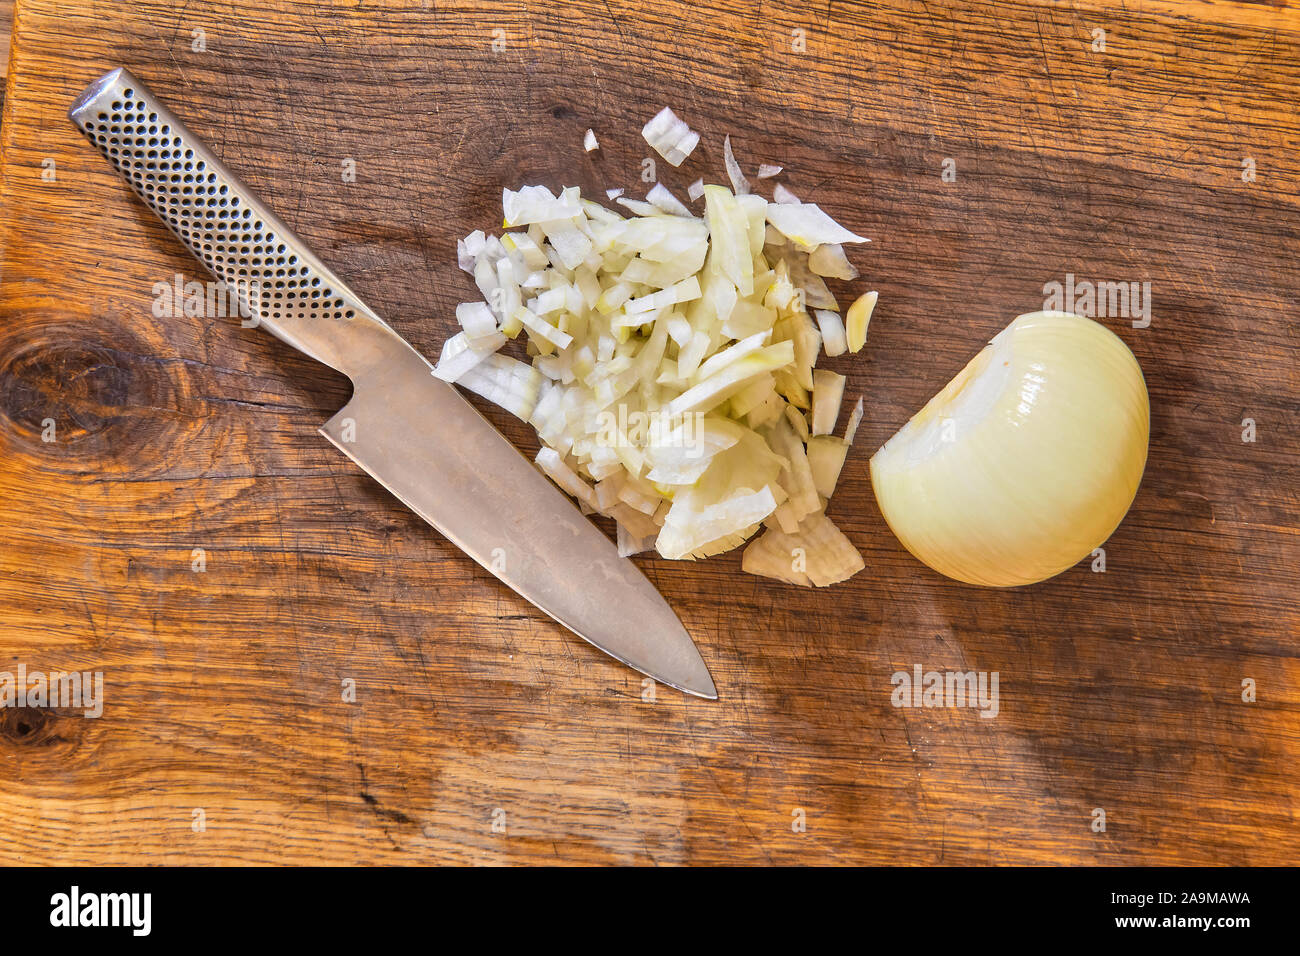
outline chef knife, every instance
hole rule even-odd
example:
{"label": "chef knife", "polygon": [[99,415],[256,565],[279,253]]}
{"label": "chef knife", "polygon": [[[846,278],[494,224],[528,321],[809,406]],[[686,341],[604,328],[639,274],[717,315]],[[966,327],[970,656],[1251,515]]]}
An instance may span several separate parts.
{"label": "chef knife", "polygon": [[697,696],[716,699],[716,689],[700,654],[678,618],[642,573],[485,419],[450,386],[431,375],[432,366],[343,283],[131,73],[120,67],[95,80],[75,101],[68,115],[186,247],[220,280],[236,292],[250,319],[311,357],[349,376],[354,388],[351,400],[320,429],[321,434],[443,535],[533,604],[604,652],[656,680]]}

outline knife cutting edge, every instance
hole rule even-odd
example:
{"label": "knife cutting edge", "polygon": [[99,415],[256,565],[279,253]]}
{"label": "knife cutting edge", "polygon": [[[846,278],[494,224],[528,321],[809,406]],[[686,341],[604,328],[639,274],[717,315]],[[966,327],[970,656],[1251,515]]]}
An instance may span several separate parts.
{"label": "knife cutting edge", "polygon": [[236,291],[254,321],[303,353],[349,376],[354,390],[350,401],[319,429],[323,435],[423,519],[523,597],[600,650],[656,680],[690,694],[715,700],[718,695],[705,663],[677,616],[640,570],[451,386],[432,376],[432,366],[343,283],[130,72],[120,67],[95,80],[74,102],[68,115],[157,215],[214,276]]}

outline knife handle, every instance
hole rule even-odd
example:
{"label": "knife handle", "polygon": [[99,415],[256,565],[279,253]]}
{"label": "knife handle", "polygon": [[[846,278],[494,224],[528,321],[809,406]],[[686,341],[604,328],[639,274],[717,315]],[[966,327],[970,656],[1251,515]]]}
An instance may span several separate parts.
{"label": "knife handle", "polygon": [[353,378],[376,364],[397,334],[372,311],[181,122],[130,72],[120,67],[95,80],[77,99],[67,114],[181,242],[236,296],[247,324],[260,325],[309,356]]}

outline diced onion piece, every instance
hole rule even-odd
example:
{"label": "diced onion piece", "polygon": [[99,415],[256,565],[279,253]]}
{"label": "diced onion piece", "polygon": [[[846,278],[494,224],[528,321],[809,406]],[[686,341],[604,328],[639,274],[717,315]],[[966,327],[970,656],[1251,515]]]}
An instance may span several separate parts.
{"label": "diced onion piece", "polygon": [[686,123],[678,118],[669,107],[665,107],[643,127],[642,134],[647,143],[674,167],[680,166],[688,156],[692,153],[699,141],[699,134],[692,131]]}
{"label": "diced onion piece", "polygon": [[571,469],[554,449],[544,447],[539,450],[535,460],[541,470],[566,492],[594,508],[595,500],[592,487]]}
{"label": "diced onion piece", "polygon": [[756,352],[765,346],[770,338],[770,332],[760,331],[719,351],[702,364],[693,377],[694,381],[699,382],[718,373],[728,366],[741,359]]}
{"label": "diced onion piece", "polygon": [[765,179],[774,177],[778,175],[782,172],[783,167],[775,165],[765,164],[760,164],[756,175],[758,179]]}
{"label": "diced onion piece", "polygon": [[732,185],[732,189],[737,196],[750,193],[750,186],[739,164],[735,158],[729,135],[724,138],[724,165]]}
{"label": "diced onion piece", "polygon": [[813,401],[811,434],[822,436],[832,434],[839,415],[846,379],[843,375],[827,370],[816,370],[813,376],[812,403]]}
{"label": "diced onion piece", "polygon": [[779,203],[768,204],[767,219],[775,228],[792,240],[809,249],[825,243],[865,242],[869,240],[854,234],[837,223],[814,203]]}
{"label": "diced onion piece", "polygon": [[627,531],[623,524],[619,523],[616,526],[616,538],[618,554],[623,557],[628,557],[648,551],[653,550],[658,528],[648,536],[637,538]]}
{"label": "diced onion piece", "polygon": [[773,202],[780,204],[790,204],[797,205],[802,202],[794,193],[782,184],[775,184],[773,191]]}
{"label": "diced onion piece", "polygon": [[706,211],[705,216],[709,230],[714,270],[729,280],[745,296],[752,295],[754,286],[753,257],[750,249],[748,219],[735,197],[725,187],[706,185],[705,189]]}
{"label": "diced onion piece", "polygon": [[631,478],[619,490],[618,497],[620,501],[628,505],[635,510],[649,516],[653,515],[656,511],[663,498],[645,486],[641,479]]}
{"label": "diced onion piece", "polygon": [[559,348],[566,348],[574,341],[571,336],[550,324],[530,310],[521,306],[516,312],[515,316],[531,334]]}
{"label": "diced onion piece", "polygon": [[[722,325],[722,332],[730,338],[743,339],[756,334],[768,332],[772,329],[778,315],[776,310],[751,300],[738,300],[727,310],[728,315]],[[735,289],[731,287],[733,294]]]}
{"label": "diced onion piece", "polygon": [[814,435],[808,441],[806,451],[809,465],[818,494],[826,500],[832,497],[846,458],[849,444],[842,439],[829,435]]}
{"label": "diced onion piece", "polygon": [[846,425],[844,440],[847,444],[851,445],[854,441],[857,430],[864,416],[864,400],[862,396],[859,396]]}
{"label": "diced onion piece", "polygon": [[675,313],[668,318],[667,325],[668,334],[673,341],[680,348],[684,347],[691,341],[694,331],[688,320],[682,315]]}
{"label": "diced onion piece", "polygon": [[564,193],[558,198],[544,186],[523,186],[519,191],[503,190],[503,211],[506,225],[511,227],[554,220],[572,219],[582,214],[582,209],[579,203]]}
{"label": "diced onion piece", "polygon": [[530,301],[529,307],[540,316],[546,316],[566,308],[568,304],[567,291],[569,287],[565,285],[549,288],[535,299]]}
{"label": "diced onion piece", "polygon": [[620,196],[615,198],[615,201],[635,214],[639,216],[655,216],[662,211],[653,204],[647,201],[638,200],[630,197]]}
{"label": "diced onion piece", "polygon": [[846,580],[865,567],[861,554],[824,513],[819,512],[804,519],[795,534],[789,534],[775,530],[768,530],[746,548],[742,561],[742,570],[799,585],[824,587]]}
{"label": "diced onion piece", "polygon": [[487,297],[489,305],[502,320],[502,331],[509,337],[516,335],[521,328],[513,317],[515,311],[521,304],[521,295],[518,283],[515,279],[515,267],[509,258],[502,258],[496,262],[494,289]]}
{"label": "diced onion piece", "polygon": [[801,387],[806,390],[811,390],[813,386],[813,371],[821,346],[821,336],[812,320],[806,312],[799,311],[782,321],[786,335],[793,344],[795,355],[794,372]]}
{"label": "diced onion piece", "polygon": [[683,204],[661,183],[656,183],[647,194],[646,201],[661,211],[673,215],[691,217],[693,213]]}
{"label": "diced onion piece", "polygon": [[[777,506],[776,496],[770,486],[778,474],[782,463],[758,434],[744,429],[735,445],[716,455],[698,482],[676,493],[666,515],[657,543],[658,553],[667,558],[701,557],[734,547],[743,542]],[[751,482],[761,486],[756,490],[749,486]]]}
{"label": "diced onion piece", "polygon": [[677,374],[680,379],[686,379],[692,376],[702,360],[710,345],[710,338],[705,332],[695,331],[690,342],[679,351]]}
{"label": "diced onion piece", "polygon": [[486,236],[481,230],[476,230],[457,242],[458,266],[463,270],[473,275],[477,259],[486,251]]}
{"label": "diced onion piece", "polygon": [[767,374],[752,381],[732,397],[730,401],[730,414],[736,418],[747,416],[771,397],[777,397],[772,376]]}
{"label": "diced onion piece", "polygon": [[623,188],[615,188],[611,189],[606,189],[607,199],[614,200],[623,195],[625,191]]}
{"label": "diced onion piece", "polygon": [[728,541],[731,536],[744,533],[758,524],[776,509],[776,503],[770,488],[764,487],[756,492],[743,488],[724,500],[691,513],[689,521],[674,521],[674,512],[678,507],[678,501],[670,509],[665,523],[657,539],[657,548],[664,557],[678,559],[690,556],[707,556],[711,545],[720,541]]}
{"label": "diced onion piece", "polygon": [[592,251],[592,240],[579,229],[573,220],[547,220],[540,223],[548,241],[566,267],[572,269],[582,264]]}
{"label": "diced onion piece", "polygon": [[632,296],[633,288],[629,283],[619,282],[609,287],[604,289],[594,304],[596,311],[605,315],[610,315],[619,309]]}
{"label": "diced onion piece", "polygon": [[817,309],[814,313],[822,337],[824,352],[829,358],[844,354],[847,350],[847,339],[843,321],[837,313],[829,310]]}
{"label": "diced onion piece", "polygon": [[777,392],[788,402],[798,408],[807,410],[811,407],[809,393],[801,384],[792,368],[784,367],[774,371],[774,382]]}
{"label": "diced onion piece", "polygon": [[708,411],[740,390],[754,378],[793,362],[793,346],[788,342],[782,342],[759,350],[722,369],[719,373],[693,386],[668,404],[665,408],[665,413],[670,420],[695,411]]}
{"label": "diced onion piece", "polygon": [[841,244],[835,243],[821,244],[811,252],[809,259],[810,270],[815,274],[822,277],[851,280],[860,274],[849,262]]}
{"label": "diced onion piece", "polygon": [[[766,210],[768,203],[760,196],[753,194],[741,194],[736,196],[736,201],[745,215],[748,227],[747,232],[748,245],[752,256],[758,256],[762,251],[765,243],[766,229]],[[756,276],[760,273],[761,269],[755,268]]]}
{"label": "diced onion piece", "polygon": [[846,332],[847,346],[851,352],[856,353],[862,349],[865,343],[869,322],[879,295],[876,291],[869,291],[858,298],[850,307],[846,316]]}
{"label": "diced onion piece", "polygon": [[786,417],[782,416],[763,430],[775,455],[785,458],[786,464],[782,469],[778,481],[789,497],[780,507],[797,521],[820,508],[821,504],[807,459],[805,446]]}
{"label": "diced onion piece", "polygon": [[[528,233],[507,233],[500,240],[504,250],[511,256],[511,260],[518,266],[521,274],[532,273],[546,268],[548,261],[547,255],[540,247],[536,239]],[[540,232],[540,227],[529,227],[535,228]]]}
{"label": "diced onion piece", "polygon": [[746,434],[744,428],[729,420],[716,415],[701,418],[689,417],[671,429],[659,429],[647,449],[647,461],[652,466],[645,479],[650,482],[680,485],[692,485],[699,479],[717,454],[735,446]]}
{"label": "diced onion piece", "polygon": [[526,422],[531,416],[541,393],[544,377],[541,372],[527,364],[500,354],[494,353],[486,356],[483,360],[457,379],[457,383],[510,412]]}
{"label": "diced onion piece", "polygon": [[618,493],[626,479],[627,472],[619,465],[607,476],[597,481],[594,487],[594,494],[598,510],[604,513],[616,505],[619,501]]}
{"label": "diced onion piece", "polygon": [[592,129],[587,129],[584,135],[583,145],[586,152],[593,152],[599,148],[599,144],[597,138]]}
{"label": "diced onion piece", "polygon": [[628,300],[624,304],[624,311],[630,315],[649,312],[696,299],[701,295],[698,279],[693,275],[670,287],[643,297]]}
{"label": "diced onion piece", "polygon": [[629,534],[638,538],[657,535],[658,527],[650,517],[622,502],[618,502],[603,512],[608,516],[614,518],[618,525],[626,529]]}
{"label": "diced onion piece", "polygon": [[703,197],[704,193],[704,183],[702,177],[696,180],[688,186],[687,192],[688,196],[692,201],[696,201]]}
{"label": "diced onion piece", "polygon": [[478,344],[472,344],[464,331],[446,340],[440,358],[433,370],[433,375],[450,383],[456,382],[505,344],[506,337],[498,333],[491,338],[475,340]]}
{"label": "diced onion piece", "polygon": [[769,424],[781,416],[786,403],[782,397],[774,389],[746,414],[746,421],[749,427],[757,429]]}
{"label": "diced onion piece", "polygon": [[495,317],[484,302],[460,303],[456,309],[457,319],[469,344],[480,349],[490,346],[499,332]]}
{"label": "diced onion piece", "polygon": [[790,243],[788,247],[781,249],[779,254],[787,269],[791,282],[802,291],[805,306],[815,309],[823,309],[839,312],[838,303],[827,287],[824,280],[812,272],[808,264],[809,255],[794,243]]}
{"label": "diced onion piece", "polygon": [[800,441],[806,445],[810,437],[810,427],[806,415],[793,406],[787,404],[785,408],[785,416],[793,428]]}

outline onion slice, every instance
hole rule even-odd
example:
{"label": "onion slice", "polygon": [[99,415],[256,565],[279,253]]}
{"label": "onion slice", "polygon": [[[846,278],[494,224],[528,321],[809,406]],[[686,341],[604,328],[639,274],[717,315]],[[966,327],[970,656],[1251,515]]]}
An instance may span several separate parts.
{"label": "onion slice", "polygon": [[735,158],[729,134],[724,139],[724,164],[734,192],[737,195],[749,194],[750,186],[739,164]]}
{"label": "onion slice", "polygon": [[814,203],[774,203],[767,206],[767,219],[775,228],[795,242],[810,249],[822,244],[835,244],[864,242],[868,240],[853,233],[841,226]]}
{"label": "onion slice", "polygon": [[846,319],[846,330],[847,344],[850,351],[855,353],[864,348],[869,322],[878,298],[878,293],[873,290],[862,295],[850,306]]}

